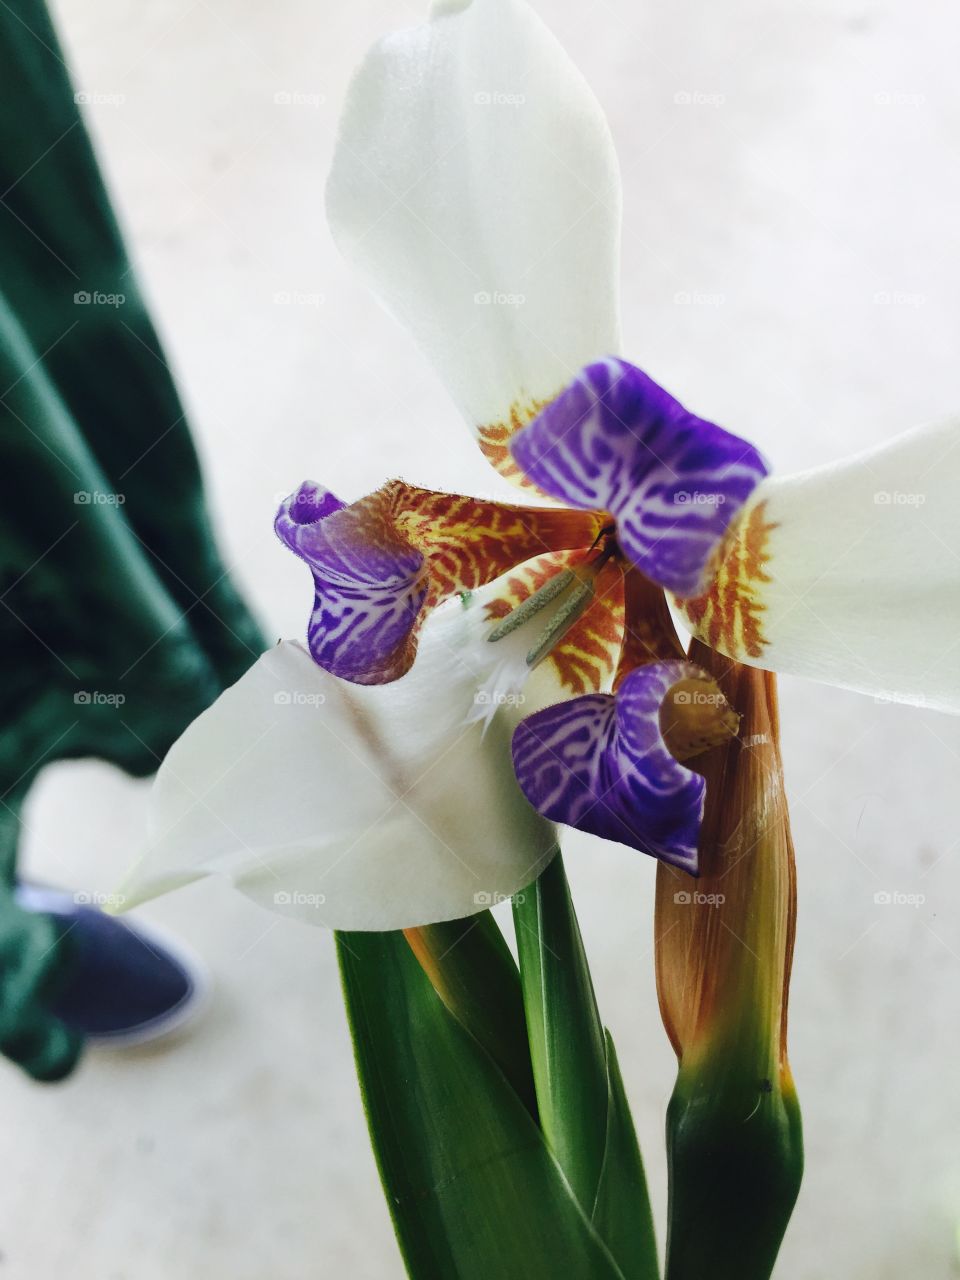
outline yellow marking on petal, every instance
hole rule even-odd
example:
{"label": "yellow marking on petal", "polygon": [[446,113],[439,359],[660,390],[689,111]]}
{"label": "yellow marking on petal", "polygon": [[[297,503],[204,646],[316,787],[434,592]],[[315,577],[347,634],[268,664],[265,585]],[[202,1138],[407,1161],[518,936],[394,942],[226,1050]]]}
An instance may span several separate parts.
{"label": "yellow marking on petal", "polygon": [[696,598],[678,601],[694,632],[712,647],[730,656],[760,657],[768,641],[763,633],[763,617],[762,586],[772,580],[765,567],[770,563],[769,536],[778,524],[766,520],[766,500],[747,509],[730,531],[720,554],[718,567],[708,590]]}
{"label": "yellow marking on petal", "polygon": [[504,421],[480,425],[477,429],[479,446],[485,457],[500,474],[521,487],[538,492],[537,486],[527,479],[514,461],[509,449],[509,442],[514,435],[536,417],[551,401],[554,396],[543,400],[533,399],[524,402],[516,401],[510,407],[508,418]]}
{"label": "yellow marking on petal", "polygon": [[421,552],[426,558],[430,576],[429,606],[459,592],[479,588],[532,557],[545,553],[589,546],[600,529],[600,518],[596,513],[555,508],[519,506],[430,491],[393,481],[381,491],[391,510],[393,524],[399,538]]}

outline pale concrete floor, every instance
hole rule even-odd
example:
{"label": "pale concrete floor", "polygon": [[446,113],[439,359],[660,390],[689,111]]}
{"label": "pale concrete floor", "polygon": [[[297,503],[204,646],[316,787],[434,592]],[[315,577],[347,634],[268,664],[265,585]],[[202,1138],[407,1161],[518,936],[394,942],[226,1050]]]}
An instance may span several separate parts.
{"label": "pale concrete floor", "polygon": [[[945,0],[821,0],[807,5],[721,0],[716,5],[542,0],[541,10],[575,54],[611,116],[625,172],[625,300],[628,352],[693,404],[758,442],[780,468],[804,467],[960,406],[960,163],[960,95],[955,80],[956,12]],[[307,606],[299,567],[272,540],[274,500],[308,474],[353,497],[397,473],[439,487],[486,492],[491,481],[419,354],[337,261],[322,220],[321,189],[348,69],[375,35],[417,16],[411,4],[163,0],[138,8],[120,0],[65,0],[56,7],[82,89],[126,99],[90,110],[96,137],[194,417],[227,556],[274,634],[299,634]],[[384,1279],[401,1275],[357,1100],[330,936],[264,915],[222,885],[206,883],[145,911],[191,940],[216,970],[218,998],[207,1021],[179,1045],[147,1053],[91,1057],[68,1085],[40,1090],[9,1069],[0,1072],[6,1142],[0,1185],[3,1273],[12,1280],[220,1280]],[[894,1280],[956,1276],[955,1232],[960,1213],[960,1067],[957,772],[960,726],[949,719],[786,680],[783,686],[785,745],[800,869],[800,922],[792,1011],[792,1055],[805,1113],[809,1172],[778,1272],[782,1280]],[[568,860],[603,1009],[618,1041],[661,1222],[664,1208],[662,1122],[673,1066],[656,1014],[650,958],[652,866],[624,850],[571,839]],[[52,769],[29,807],[28,865],[75,887],[111,889],[139,841],[144,788],[94,764]],[[875,907],[879,889],[925,893],[922,909]],[[724,295],[720,306],[674,305],[677,291]],[[322,295],[318,306],[274,305],[277,290]],[[317,107],[274,105],[281,90],[323,96]],[[719,106],[677,104],[680,91],[725,96]],[[911,300],[879,307],[879,290]]]}

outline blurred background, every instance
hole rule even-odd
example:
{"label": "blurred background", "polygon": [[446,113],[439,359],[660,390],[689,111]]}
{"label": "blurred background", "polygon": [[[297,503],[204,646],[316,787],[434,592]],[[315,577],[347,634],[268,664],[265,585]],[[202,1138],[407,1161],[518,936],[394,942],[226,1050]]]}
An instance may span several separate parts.
{"label": "blurred background", "polygon": [[[757,442],[780,471],[805,468],[886,439],[908,425],[960,409],[960,103],[955,64],[958,17],[946,0],[652,2],[540,0],[537,7],[584,71],[610,117],[624,172],[624,351],[693,408]],[[117,0],[55,0],[53,8],[107,179],[193,423],[225,558],[272,638],[303,634],[310,595],[305,573],[270,531],[276,501],[309,476],[351,500],[396,474],[426,486],[489,494],[497,486],[419,351],[339,262],[324,224],[322,191],[349,70],[379,33],[419,20],[421,6],[389,0],[323,6],[301,0],[162,0],[137,8]],[[8,1153],[0,1173],[1,1272],[11,1280],[88,1280],[401,1278],[402,1270],[366,1136],[329,934],[271,916],[212,880],[146,908],[143,915],[186,936],[215,969],[216,999],[207,1018],[178,1044],[89,1057],[64,1086],[38,1087],[2,1063],[0,1093]],[[798,858],[799,921],[791,1013],[791,1056],[805,1116],[808,1173],[776,1274],[784,1280],[894,1280],[956,1276],[960,1212],[960,820],[956,809],[960,724],[944,716],[783,679],[784,752]],[[675,1065],[657,1014],[652,961],[653,862],[579,835],[564,847],[602,1012],[617,1041],[659,1219],[666,1209],[662,1123]],[[45,771],[26,808],[25,868],[75,890],[112,891],[139,848],[146,786],[95,763],[63,763]],[[918,906],[883,901],[883,895],[922,897]]]}

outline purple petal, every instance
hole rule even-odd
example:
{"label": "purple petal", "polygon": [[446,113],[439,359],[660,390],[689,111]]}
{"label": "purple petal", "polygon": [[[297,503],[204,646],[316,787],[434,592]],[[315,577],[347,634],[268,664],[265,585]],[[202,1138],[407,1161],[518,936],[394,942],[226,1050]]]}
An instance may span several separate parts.
{"label": "purple petal", "polygon": [[535,809],[550,819],[632,847],[696,875],[698,870],[697,848],[705,794],[704,778],[681,765],[668,751],[661,737],[659,715],[664,695],[680,678],[704,675],[693,663],[678,660],[640,666],[624,679],[616,694],[587,695],[551,706],[521,721],[513,736],[513,761],[520,787]]}
{"label": "purple petal", "polygon": [[276,531],[283,541],[294,550],[295,527],[315,523],[347,505],[330,491],[311,481],[304,481],[296,491],[283,501],[277,514],[275,525]]}
{"label": "purple petal", "polygon": [[527,478],[554,497],[572,505],[611,512],[617,523],[618,540],[624,553],[647,577],[681,596],[694,596],[704,589],[708,565],[728,526],[768,470],[759,452],[747,442],[694,415],[636,367],[612,357],[586,367],[576,380],[510,441],[512,454]]}
{"label": "purple petal", "polygon": [[380,508],[376,494],[349,507],[323,488],[306,481],[280,508],[274,525],[280,539],[311,567],[316,596],[308,630],[308,645],[316,663],[336,676],[360,684],[382,683],[396,679],[408,669],[415,655],[417,629],[428,590],[422,554],[397,539]]}

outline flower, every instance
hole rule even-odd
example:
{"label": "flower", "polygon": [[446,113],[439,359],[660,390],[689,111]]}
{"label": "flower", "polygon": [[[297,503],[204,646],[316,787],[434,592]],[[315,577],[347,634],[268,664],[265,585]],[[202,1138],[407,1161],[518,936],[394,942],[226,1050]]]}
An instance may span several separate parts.
{"label": "flower", "polygon": [[[550,706],[524,719],[512,741],[513,762],[524,795],[543,816],[616,840],[695,872],[704,783],[678,759],[735,733],[737,721],[711,679],[682,655],[656,584],[691,593],[708,585],[708,570],[729,525],[766,470],[754,447],[688,412],[637,368],[613,358],[590,366],[509,442],[518,480],[575,506],[518,506],[420,490],[397,481],[347,507],[319,485],[305,482],[282,506],[275,525],[279,536],[312,570],[316,593],[308,634],[313,659],[329,673],[364,685],[401,678],[415,662],[418,635],[430,611],[457,594],[473,591],[525,566],[516,584],[520,603],[509,600],[511,581],[486,606],[492,622],[486,639],[505,646],[514,660],[498,660],[487,693],[488,707],[518,695],[530,670],[556,653],[556,690]],[[671,690],[693,699],[687,683],[696,684],[693,736],[680,740],[678,717],[672,717],[672,739],[661,727],[661,710]],[[589,637],[603,636],[602,660],[589,663]],[[602,691],[609,667],[614,692]],[[575,678],[568,668],[579,657]]]}
{"label": "flower", "polygon": [[[276,908],[343,928],[401,928],[465,914],[529,882],[553,849],[552,820],[579,826],[695,872],[705,781],[682,761],[736,732],[736,717],[709,675],[679,648],[663,592],[671,592],[695,634],[739,660],[958,710],[960,678],[940,639],[957,607],[956,575],[937,543],[956,539],[960,517],[950,497],[949,430],[921,430],[874,454],[800,477],[772,478],[754,446],[688,410],[620,354],[618,303],[619,175],[606,121],[590,90],[525,0],[444,0],[423,25],[380,40],[359,68],[348,95],[326,197],[336,243],[427,352],[494,468],[526,491],[523,506],[440,494],[395,481],[349,505],[318,485],[305,484],[280,508],[276,532],[311,568],[316,593],[307,636],[316,671],[296,645],[273,650],[188,732],[161,771],[154,802],[154,850],[138,880],[142,890],[223,868],[268,906],[276,870],[325,903],[274,902]],[[864,500],[869,490],[898,492],[923,472],[924,505]],[[310,731],[293,693],[321,691],[326,700]],[[292,693],[283,708],[269,701],[279,679]]]}

